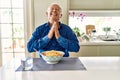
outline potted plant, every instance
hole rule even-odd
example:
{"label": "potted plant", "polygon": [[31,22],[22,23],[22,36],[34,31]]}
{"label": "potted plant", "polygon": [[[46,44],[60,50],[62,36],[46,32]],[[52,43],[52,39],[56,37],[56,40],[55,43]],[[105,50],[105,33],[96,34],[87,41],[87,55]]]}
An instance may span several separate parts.
{"label": "potted plant", "polygon": [[106,34],[105,35],[106,38],[108,38],[108,34],[111,30],[111,28],[109,27],[104,27],[103,30]]}
{"label": "potted plant", "polygon": [[74,27],[73,30],[77,36],[77,37],[81,37],[80,29],[78,27]]}
{"label": "potted plant", "polygon": [[77,36],[79,40],[79,41],[83,41],[84,40],[89,41],[89,39],[86,34],[85,36],[85,33],[81,33],[79,28],[78,27],[74,27],[73,30]]}

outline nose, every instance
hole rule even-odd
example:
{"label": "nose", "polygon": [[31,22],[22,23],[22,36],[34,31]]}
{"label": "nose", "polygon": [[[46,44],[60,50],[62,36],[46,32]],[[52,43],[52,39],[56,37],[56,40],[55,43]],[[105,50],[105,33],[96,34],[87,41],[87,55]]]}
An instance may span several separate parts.
{"label": "nose", "polygon": [[56,11],[55,7],[53,10],[54,11]]}

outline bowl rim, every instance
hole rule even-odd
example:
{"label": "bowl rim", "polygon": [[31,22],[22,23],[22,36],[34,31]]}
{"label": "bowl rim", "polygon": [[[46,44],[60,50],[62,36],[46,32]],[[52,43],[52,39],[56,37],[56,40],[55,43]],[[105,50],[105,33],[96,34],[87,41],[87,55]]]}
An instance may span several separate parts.
{"label": "bowl rim", "polygon": [[[55,51],[60,52],[61,55],[62,53],[62,58],[64,56],[65,52],[61,51],[54,50]],[[42,53],[41,51],[41,56],[46,56],[42,54],[45,52],[47,52],[47,51],[43,51]],[[52,51],[52,50],[48,50],[48,51]],[[55,56],[50,56],[53,57]],[[60,57],[60,56],[59,55],[59,57]]]}

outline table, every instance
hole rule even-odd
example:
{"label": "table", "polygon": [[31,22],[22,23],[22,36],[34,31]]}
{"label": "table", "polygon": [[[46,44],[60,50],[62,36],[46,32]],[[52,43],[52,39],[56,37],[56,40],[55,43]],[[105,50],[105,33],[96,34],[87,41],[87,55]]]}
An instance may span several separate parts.
{"label": "table", "polygon": [[15,72],[15,70],[19,65],[19,60],[12,60],[12,62],[0,68],[0,80],[120,80],[120,57],[79,57],[79,58],[84,65],[87,69],[88,70],[83,70],[79,71],[81,70],[76,71],[72,70],[66,71],[29,71],[19,72]]}

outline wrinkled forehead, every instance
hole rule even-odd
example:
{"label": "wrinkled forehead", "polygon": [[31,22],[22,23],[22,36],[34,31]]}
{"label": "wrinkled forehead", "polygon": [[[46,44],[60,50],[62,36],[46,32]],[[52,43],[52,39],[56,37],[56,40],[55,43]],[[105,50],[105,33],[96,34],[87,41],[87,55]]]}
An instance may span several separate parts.
{"label": "wrinkled forehead", "polygon": [[47,10],[56,9],[60,11],[61,13],[61,7],[57,4],[53,4],[49,6]]}

